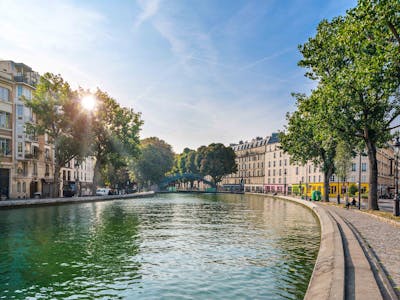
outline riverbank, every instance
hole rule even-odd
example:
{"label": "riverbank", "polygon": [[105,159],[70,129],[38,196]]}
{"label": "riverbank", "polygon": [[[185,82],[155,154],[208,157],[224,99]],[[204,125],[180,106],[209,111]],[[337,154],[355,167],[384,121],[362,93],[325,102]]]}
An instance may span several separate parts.
{"label": "riverbank", "polygon": [[400,299],[400,264],[398,260],[400,253],[398,246],[400,242],[400,232],[395,224],[390,223],[354,209],[347,209],[326,204],[307,201],[285,196],[279,196],[275,198],[292,201],[308,207],[318,216],[321,227],[321,240],[320,249],[305,299]]}
{"label": "riverbank", "polygon": [[31,199],[6,200],[0,201],[0,209],[6,209],[15,208],[36,206],[55,205],[67,204],[76,203],[95,202],[100,201],[107,201],[119,199],[129,199],[136,198],[151,197],[156,194],[152,191],[148,192],[143,192],[130,194],[120,195],[98,196],[75,197],[57,198]]}

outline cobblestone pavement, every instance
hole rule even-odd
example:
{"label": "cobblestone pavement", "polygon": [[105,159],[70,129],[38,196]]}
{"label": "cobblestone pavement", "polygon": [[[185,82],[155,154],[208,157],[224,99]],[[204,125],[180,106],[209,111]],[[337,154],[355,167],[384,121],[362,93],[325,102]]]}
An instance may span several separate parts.
{"label": "cobblestone pavement", "polygon": [[365,240],[372,248],[382,265],[388,274],[396,289],[400,291],[400,227],[381,221],[364,213],[362,213],[355,209],[348,209],[325,205],[323,206],[329,210],[332,210],[352,224],[359,232]]}

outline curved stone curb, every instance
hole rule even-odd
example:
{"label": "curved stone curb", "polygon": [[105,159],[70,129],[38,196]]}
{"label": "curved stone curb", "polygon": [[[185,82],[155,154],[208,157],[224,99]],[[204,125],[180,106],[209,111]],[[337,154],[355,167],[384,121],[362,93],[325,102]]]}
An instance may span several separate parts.
{"label": "curved stone curb", "polygon": [[312,210],[319,220],[321,229],[321,236],[320,247],[317,258],[307,291],[304,299],[345,299],[345,266],[344,253],[341,235],[337,224],[325,210],[314,203],[289,197],[278,196],[277,198],[291,201],[302,205]]}
{"label": "curved stone curb", "polygon": [[121,195],[99,196],[78,197],[64,198],[54,198],[36,199],[16,200],[12,200],[0,201],[0,209],[4,209],[15,208],[36,206],[53,205],[67,204],[76,203],[95,202],[100,201],[107,201],[119,199],[123,199],[140,198],[153,196],[156,193],[152,192],[145,192],[130,194]]}

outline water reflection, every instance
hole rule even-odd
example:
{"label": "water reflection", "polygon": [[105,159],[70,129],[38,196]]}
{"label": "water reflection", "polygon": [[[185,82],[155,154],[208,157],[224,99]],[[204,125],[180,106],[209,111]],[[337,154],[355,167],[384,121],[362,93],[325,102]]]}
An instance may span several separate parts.
{"label": "water reflection", "polygon": [[298,299],[304,296],[319,246],[319,228],[316,218],[303,207],[284,201],[261,197],[237,195],[165,195],[149,199],[124,200],[109,202],[0,211],[0,297],[5,299],[33,297],[37,299],[60,298],[133,298],[150,299],[163,297],[178,298],[235,298]]}

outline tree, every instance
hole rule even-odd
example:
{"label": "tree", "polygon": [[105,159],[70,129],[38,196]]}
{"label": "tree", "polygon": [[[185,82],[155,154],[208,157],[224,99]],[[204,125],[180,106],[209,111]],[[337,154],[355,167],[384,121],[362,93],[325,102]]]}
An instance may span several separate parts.
{"label": "tree", "polygon": [[329,124],[324,121],[326,108],[320,98],[323,97],[321,91],[315,90],[309,98],[303,94],[292,94],[297,99],[296,103],[297,109],[293,114],[287,114],[288,125],[285,128],[284,132],[280,133],[280,142],[282,150],[291,156],[291,161],[299,163],[303,165],[310,161],[316,165],[321,166],[324,176],[324,200],[329,202],[329,180],[334,172],[334,159],[336,152],[337,140],[330,132]]}
{"label": "tree", "polygon": [[[139,156],[139,134],[140,128],[143,123],[140,113],[136,113],[131,109],[120,106],[117,101],[101,90],[97,89],[95,96],[97,104],[95,110],[90,114],[91,120],[91,128],[90,126],[92,144],[91,153],[96,159],[94,170],[93,187],[95,189],[97,185],[104,183],[116,182],[113,173],[118,172],[119,168],[122,174],[129,164],[131,160]],[[86,91],[81,91],[82,95]],[[114,170],[110,173],[109,170]]]}
{"label": "tree", "polygon": [[216,185],[222,180],[223,176],[233,173],[237,173],[237,165],[235,160],[236,156],[232,148],[226,147],[220,143],[213,143],[206,147],[203,146],[198,149],[197,160],[199,164],[199,169],[201,174],[207,175],[211,176],[215,185]]}
{"label": "tree", "polygon": [[53,197],[59,196],[60,186],[59,178],[61,168],[74,158],[81,159],[86,155],[89,140],[88,127],[88,120],[82,112],[79,99],[78,94],[71,89],[68,83],[64,81],[60,75],[55,75],[50,73],[46,73],[41,77],[31,100],[25,99],[25,105],[30,108],[36,117],[36,123],[27,123],[26,128],[27,132],[39,135],[47,134],[50,143],[53,143],[55,151],[54,174],[54,182]]}
{"label": "tree", "polygon": [[171,146],[164,141],[156,137],[150,137],[142,140],[140,146],[141,154],[138,159],[133,162],[132,168],[134,176],[137,182],[143,186],[149,186],[154,184],[158,184],[163,178],[168,171],[173,167],[174,158],[174,154]]}
{"label": "tree", "polygon": [[344,141],[339,141],[337,146],[335,160],[335,172],[339,180],[341,179],[344,182],[348,181],[347,180],[347,175],[350,171],[353,157],[354,156],[352,152],[353,148],[352,146]]}
{"label": "tree", "polygon": [[400,99],[399,95],[400,77],[399,33],[400,25],[400,2],[396,0],[378,1],[360,0],[357,7],[348,11],[345,17],[338,17],[329,22],[325,20],[319,24],[316,36],[300,47],[303,58],[299,64],[309,69],[306,75],[312,79],[318,81],[321,88],[327,96],[323,99],[330,111],[326,116],[326,121],[332,124],[340,138],[344,140],[358,139],[363,141],[368,153],[369,165],[369,200],[368,205],[370,209],[379,209],[377,201],[378,173],[376,154],[378,148],[391,139],[391,130],[397,127],[393,124],[400,114]]}

